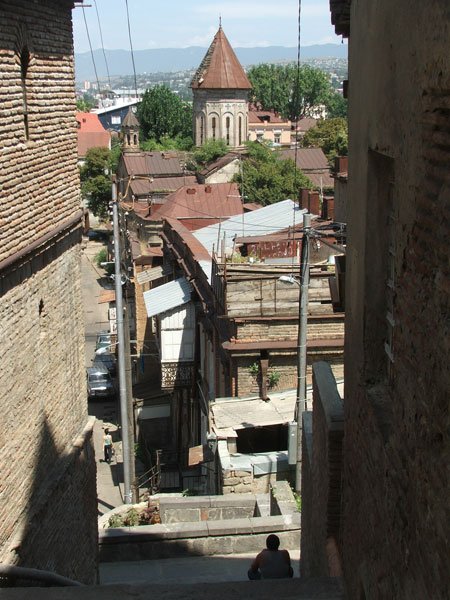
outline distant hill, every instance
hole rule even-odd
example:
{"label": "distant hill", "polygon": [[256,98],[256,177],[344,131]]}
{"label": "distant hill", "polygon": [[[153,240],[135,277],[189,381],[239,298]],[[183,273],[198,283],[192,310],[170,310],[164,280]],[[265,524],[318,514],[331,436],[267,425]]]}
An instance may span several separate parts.
{"label": "distant hill", "polygon": [[[195,68],[199,65],[208,48],[194,46],[186,48],[175,48],[140,50],[134,52],[137,74],[148,73],[181,71]],[[292,61],[297,59],[297,48],[293,47],[270,46],[268,47],[246,48],[235,48],[236,53],[242,65],[245,66],[267,62]],[[129,50],[105,50],[110,76],[121,76],[132,75],[132,64]],[[302,47],[301,52],[301,59],[322,58],[347,58],[347,46],[340,44],[324,44]],[[90,52],[75,53],[75,68],[77,81],[94,79],[95,75]],[[107,77],[106,69],[102,49],[94,50],[94,57],[99,78]]]}

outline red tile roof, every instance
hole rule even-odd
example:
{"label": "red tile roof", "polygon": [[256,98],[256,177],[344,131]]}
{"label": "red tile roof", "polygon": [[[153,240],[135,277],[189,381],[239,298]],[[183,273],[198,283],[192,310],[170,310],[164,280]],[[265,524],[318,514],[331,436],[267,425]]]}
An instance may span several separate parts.
{"label": "red tile roof", "polygon": [[220,26],[218,31],[192,80],[191,85],[192,89],[251,89],[251,85],[239,61],[221,27]]}
{"label": "red tile roof", "polygon": [[84,157],[88,149],[95,147],[110,147],[111,134],[105,130],[99,119],[97,114],[77,112],[76,114],[76,118],[78,125],[78,157]]}

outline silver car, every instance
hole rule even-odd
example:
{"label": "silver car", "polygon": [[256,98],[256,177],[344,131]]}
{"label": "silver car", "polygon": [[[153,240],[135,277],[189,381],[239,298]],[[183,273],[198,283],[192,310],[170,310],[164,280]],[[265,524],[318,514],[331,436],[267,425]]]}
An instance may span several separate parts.
{"label": "silver car", "polygon": [[115,390],[113,382],[107,369],[101,365],[94,367],[87,368],[87,383],[88,397],[89,399],[100,398],[106,398],[115,395]]}

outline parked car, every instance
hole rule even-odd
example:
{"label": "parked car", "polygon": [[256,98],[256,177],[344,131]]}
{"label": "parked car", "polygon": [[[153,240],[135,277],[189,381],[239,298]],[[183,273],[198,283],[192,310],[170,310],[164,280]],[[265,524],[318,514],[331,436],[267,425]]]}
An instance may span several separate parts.
{"label": "parked car", "polygon": [[115,390],[113,382],[109,373],[105,366],[101,364],[94,366],[87,369],[87,381],[88,397],[89,399],[110,397],[115,394]]}
{"label": "parked car", "polygon": [[108,352],[111,348],[112,340],[112,335],[110,332],[106,331],[102,331],[97,334],[96,345],[95,349],[96,351],[102,348],[108,349]]}
{"label": "parked car", "polygon": [[116,358],[113,353],[107,352],[101,352],[96,354],[93,360],[92,367],[103,366],[107,369],[111,377],[115,377],[117,372],[117,363]]}

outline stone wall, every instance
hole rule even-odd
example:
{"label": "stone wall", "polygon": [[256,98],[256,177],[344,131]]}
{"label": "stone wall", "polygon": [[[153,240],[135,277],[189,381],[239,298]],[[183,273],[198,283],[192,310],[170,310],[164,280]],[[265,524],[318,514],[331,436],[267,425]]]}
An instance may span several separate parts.
{"label": "stone wall", "polygon": [[0,251],[1,346],[0,397],[2,416],[0,427],[0,562],[47,569],[86,582],[96,581],[96,510],[95,465],[87,412],[80,258],[81,220],[77,155],[71,12],[72,3],[48,0],[37,3],[23,0],[12,3],[2,3],[0,9],[0,143],[2,150],[0,161],[0,232],[2,240]]}
{"label": "stone wall", "polygon": [[222,473],[222,493],[225,495],[233,494],[264,493],[268,493],[271,486],[282,480],[289,480],[291,473],[288,467],[285,471],[278,471],[274,473],[270,473],[261,475],[255,475],[251,472],[225,469]]}
{"label": "stone wall", "polygon": [[449,20],[448,1],[434,0],[412,7],[406,0],[352,3],[349,54],[349,175],[347,281],[346,291],[345,454],[343,515],[344,569],[350,598],[384,599],[441,598],[449,597],[449,541],[448,402],[450,385],[449,352],[450,328],[450,277],[448,255],[450,189],[448,171],[450,160],[450,66],[448,58]]}

